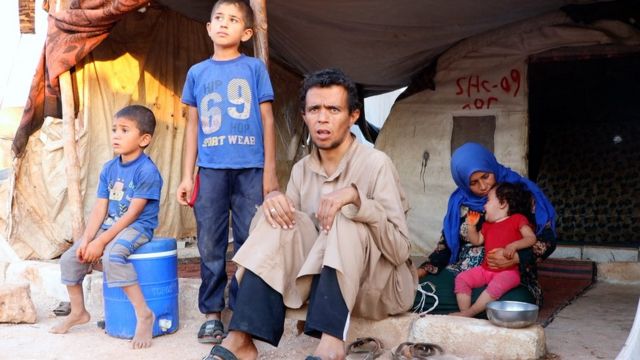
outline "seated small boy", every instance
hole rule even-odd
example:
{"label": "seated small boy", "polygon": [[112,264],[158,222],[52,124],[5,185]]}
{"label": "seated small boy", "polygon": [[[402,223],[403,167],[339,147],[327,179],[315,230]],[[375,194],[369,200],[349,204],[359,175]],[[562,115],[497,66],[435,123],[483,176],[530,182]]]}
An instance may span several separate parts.
{"label": "seated small boy", "polygon": [[137,280],[137,275],[133,266],[127,259],[138,247],[149,241],[158,222],[159,203],[163,181],[157,167],[143,151],[151,142],[156,123],[154,115],[148,108],[138,105],[130,105],[118,111],[114,117],[111,134],[112,147],[116,157],[105,164],[100,175],[96,202],[92,210],[82,236],[74,241],[74,245],[63,254],[60,261],[62,282],[67,286],[71,304],[71,312],[67,318],[52,328],[50,332],[59,334],[66,333],[71,327],[88,322],[91,316],[85,308],[82,284],[83,278],[91,269],[92,265],[101,258],[108,287],[121,287],[133,305],[136,316],[136,328],[132,344],[133,349],[150,347],[155,316],[147,305]]}

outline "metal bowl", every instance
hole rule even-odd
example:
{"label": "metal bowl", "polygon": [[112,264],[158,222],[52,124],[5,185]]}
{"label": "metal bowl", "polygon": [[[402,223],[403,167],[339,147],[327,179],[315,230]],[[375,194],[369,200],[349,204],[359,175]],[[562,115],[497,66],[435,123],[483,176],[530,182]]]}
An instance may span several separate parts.
{"label": "metal bowl", "polygon": [[513,301],[493,301],[489,303],[488,302],[486,311],[488,319],[494,324],[498,326],[510,328],[521,328],[529,326],[536,322],[538,314],[539,308],[537,305],[523,302]]}

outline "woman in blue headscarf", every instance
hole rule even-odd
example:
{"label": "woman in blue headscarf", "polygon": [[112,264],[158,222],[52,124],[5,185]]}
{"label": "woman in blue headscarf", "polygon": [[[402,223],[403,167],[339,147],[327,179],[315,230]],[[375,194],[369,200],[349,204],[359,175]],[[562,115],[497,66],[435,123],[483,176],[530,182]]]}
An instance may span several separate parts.
{"label": "woman in blue headscarf", "polygon": [[[431,285],[435,286],[435,293],[439,303],[433,312],[444,313],[458,311],[457,305],[453,291],[453,282],[456,275],[460,272],[479,265],[485,256],[483,246],[473,246],[467,240],[467,225],[465,220],[469,210],[482,212],[489,191],[497,182],[522,183],[532,195],[534,202],[531,212],[535,215],[537,242],[533,248],[520,250],[511,260],[504,258],[501,248],[486,255],[490,267],[503,268],[519,264],[521,276],[521,286],[512,290],[503,296],[502,300],[517,300],[540,304],[542,299],[540,287],[537,280],[536,265],[538,259],[543,259],[549,256],[555,248],[556,241],[555,230],[555,212],[552,205],[537,185],[531,181],[499,163],[491,152],[478,143],[466,143],[454,151],[451,160],[451,171],[453,179],[458,188],[450,196],[447,212],[444,219],[441,239],[433,253],[429,257],[418,269],[422,291],[418,291],[415,308],[418,312],[428,310],[434,303],[425,293],[434,291]],[[480,228],[484,220],[482,217],[477,226]],[[478,295],[481,289],[475,289],[474,296]]]}

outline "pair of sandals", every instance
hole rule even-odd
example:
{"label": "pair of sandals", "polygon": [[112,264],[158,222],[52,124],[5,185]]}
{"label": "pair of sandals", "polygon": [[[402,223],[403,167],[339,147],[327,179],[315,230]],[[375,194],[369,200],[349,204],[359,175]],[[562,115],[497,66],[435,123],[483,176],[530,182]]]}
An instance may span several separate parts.
{"label": "pair of sandals", "polygon": [[427,359],[435,355],[439,355],[444,354],[443,349],[439,346],[435,344],[427,343],[421,343],[405,342],[398,345],[392,353],[392,360],[418,360]]}
{"label": "pair of sandals", "polygon": [[[359,338],[347,346],[347,360],[374,360],[384,353],[384,347],[382,342],[378,339],[370,337],[365,338]],[[213,347],[208,355],[202,360],[213,360],[217,358],[225,360],[239,360],[232,352],[220,345],[218,345]],[[323,360],[319,357],[310,355],[306,357],[306,360]]]}
{"label": "pair of sandals", "polygon": [[[377,358],[384,353],[384,345],[379,339],[372,337],[365,337],[363,338],[358,338],[347,346],[346,355],[346,360],[372,360]],[[320,357],[314,356],[307,356],[305,360],[322,360]]]}
{"label": "pair of sandals", "polygon": [[[423,360],[435,355],[439,355],[444,353],[443,349],[437,345],[429,343],[422,343],[404,342],[397,346],[392,353],[392,360]],[[372,337],[366,337],[357,339],[348,345],[346,353],[347,353],[346,360],[374,360],[384,353],[384,345],[379,339]],[[208,355],[202,360],[213,360],[217,358],[225,360],[239,360],[231,351],[219,345],[213,347]],[[320,357],[309,355],[304,360],[322,360]]]}

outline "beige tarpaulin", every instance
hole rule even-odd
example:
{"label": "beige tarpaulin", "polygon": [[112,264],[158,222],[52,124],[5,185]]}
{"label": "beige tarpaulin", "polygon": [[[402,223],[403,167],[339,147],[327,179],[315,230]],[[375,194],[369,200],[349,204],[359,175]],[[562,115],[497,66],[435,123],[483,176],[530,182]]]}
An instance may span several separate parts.
{"label": "beige tarpaulin", "polygon": [[[616,21],[600,21],[590,26],[576,25],[563,13],[558,12],[503,28],[463,41],[440,57],[435,78],[436,90],[425,90],[400,101],[395,104],[376,143],[376,147],[386,152],[395,163],[411,204],[408,220],[413,253],[417,255],[430,254],[439,239],[449,196],[455,189],[449,166],[452,146],[455,142],[457,120],[471,119],[462,137],[469,141],[479,141],[480,118],[493,119],[495,126],[491,131],[490,141],[499,162],[524,175],[527,171],[528,133],[528,106],[527,61],[530,55],[557,48],[615,44],[633,47],[640,45],[640,31],[629,25]],[[429,156],[425,162],[425,152]]]}
{"label": "beige tarpaulin", "polygon": [[[164,180],[161,201],[160,221],[155,236],[187,237],[195,235],[195,225],[191,209],[179,206],[175,200],[175,192],[181,177],[182,150],[186,108],[180,101],[183,83],[189,66],[211,55],[210,41],[202,24],[188,19],[172,11],[151,9],[144,13],[133,12],[118,23],[106,40],[76,66],[74,76],[78,97],[79,111],[76,123],[81,170],[81,187],[84,191],[84,210],[87,215],[94,201],[99,173],[103,164],[113,157],[110,141],[112,115],[119,109],[132,103],[144,105],[152,109],[158,121],[153,141],[147,152],[159,168]],[[71,239],[70,211],[66,205],[66,179],[63,163],[61,119],[47,118],[40,131],[36,132],[30,139],[16,175],[10,243],[20,257],[49,259],[58,256],[70,245]],[[275,111],[278,129],[278,165],[281,170],[288,169],[289,163],[286,153],[291,137],[303,125],[298,119],[295,93],[300,80],[272,64],[272,77],[278,96],[293,101],[277,103]]]}

